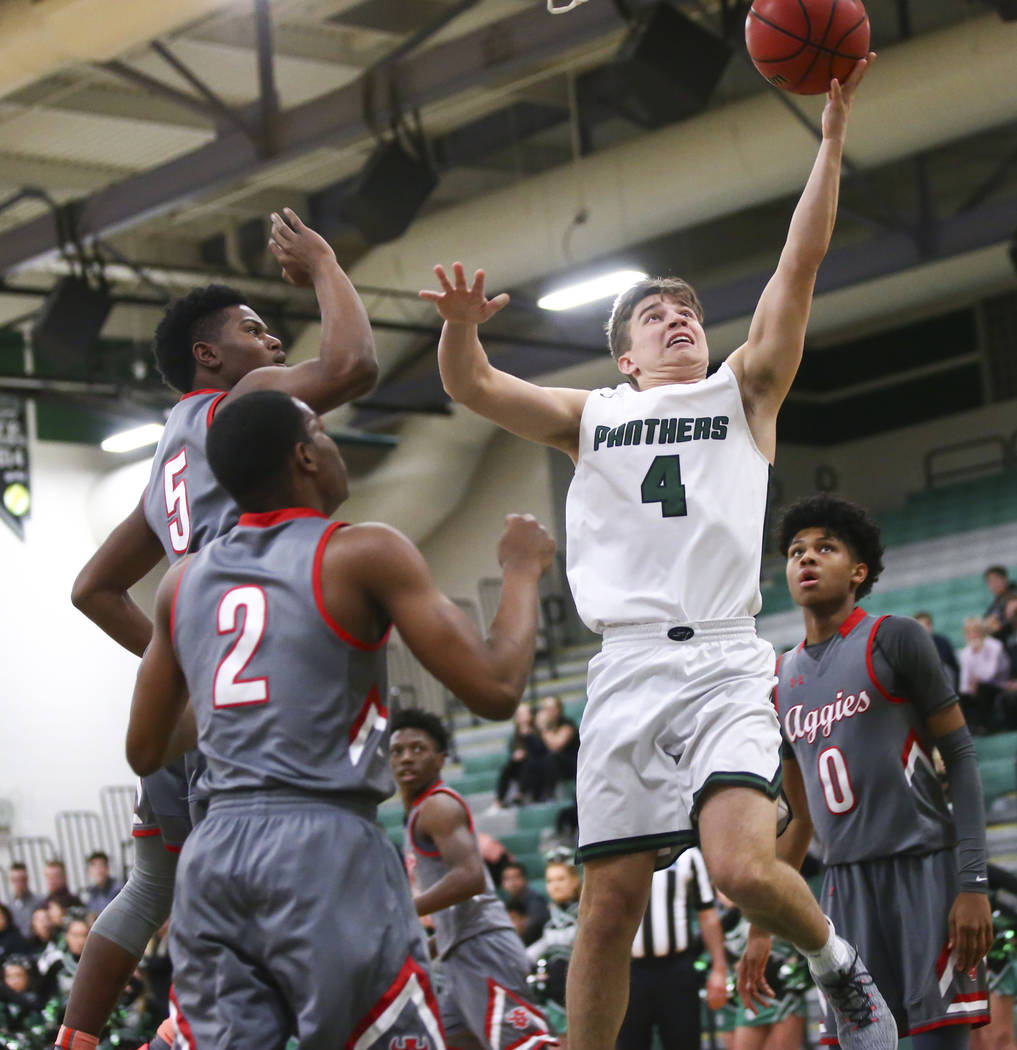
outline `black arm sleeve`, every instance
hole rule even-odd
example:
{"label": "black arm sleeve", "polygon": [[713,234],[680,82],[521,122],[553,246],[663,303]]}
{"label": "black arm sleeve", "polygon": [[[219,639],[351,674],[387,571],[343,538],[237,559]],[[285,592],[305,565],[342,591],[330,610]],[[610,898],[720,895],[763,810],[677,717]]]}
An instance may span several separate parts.
{"label": "black arm sleeve", "polygon": [[880,624],[875,642],[876,647],[894,672],[894,691],[910,700],[924,718],[958,701],[956,689],[949,680],[932,639],[922,626],[910,617],[889,616]]}
{"label": "black arm sleeve", "polygon": [[960,888],[966,892],[988,892],[985,821],[983,796],[975,749],[966,724],[943,737],[936,738],[936,743],[943,757],[950,784],[957,838],[957,853]]}

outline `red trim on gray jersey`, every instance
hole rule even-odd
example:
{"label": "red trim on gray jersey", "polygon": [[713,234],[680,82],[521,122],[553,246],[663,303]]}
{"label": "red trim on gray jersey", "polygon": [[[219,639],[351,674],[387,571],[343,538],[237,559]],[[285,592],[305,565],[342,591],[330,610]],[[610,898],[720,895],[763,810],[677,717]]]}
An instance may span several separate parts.
{"label": "red trim on gray jersey", "polygon": [[218,394],[220,393],[224,395],[230,391],[223,391],[218,388],[200,388],[202,389],[193,390],[183,394],[181,396],[178,400],[178,403],[190,398],[193,397],[204,394]]}
{"label": "red trim on gray jersey", "polygon": [[885,699],[892,703],[908,703],[908,698],[898,697],[890,693],[880,682],[876,676],[872,654],[876,634],[881,623],[889,617],[885,615],[878,618],[871,628],[866,648],[866,664],[869,677],[876,688]]}
{"label": "red trim on gray jersey", "polygon": [[241,515],[238,521],[238,526],[266,528],[300,518],[320,518],[324,520],[327,516],[316,510],[305,507],[292,507],[264,512],[248,512]]}
{"label": "red trim on gray jersey", "polygon": [[223,392],[211,402],[209,406],[206,418],[206,427],[210,427],[212,423],[214,414],[222,400],[227,396],[228,392]]}
{"label": "red trim on gray jersey", "polygon": [[439,793],[448,794],[461,804],[465,811],[467,816],[470,833],[475,834],[474,822],[470,808],[463,798],[453,789],[446,785],[440,779],[414,800],[407,821],[407,832],[411,846],[416,852],[424,856],[435,857],[440,856],[439,850],[429,851],[418,846],[413,833],[413,826],[422,804],[430,797]]}
{"label": "red trim on gray jersey", "polygon": [[858,623],[865,618],[866,614],[862,608],[856,606],[852,612],[840,626],[838,630],[842,637],[847,637]]}
{"label": "red trim on gray jersey", "polygon": [[326,623],[340,639],[356,649],[369,652],[378,650],[384,646],[388,640],[392,625],[388,626],[380,639],[374,643],[365,642],[353,636],[343,629],[331,616],[325,607],[321,575],[325,548],[329,539],[340,528],[347,527],[348,523],[337,522],[326,529],[320,540],[315,554],[312,571],[312,585],[316,604],[320,614]]}

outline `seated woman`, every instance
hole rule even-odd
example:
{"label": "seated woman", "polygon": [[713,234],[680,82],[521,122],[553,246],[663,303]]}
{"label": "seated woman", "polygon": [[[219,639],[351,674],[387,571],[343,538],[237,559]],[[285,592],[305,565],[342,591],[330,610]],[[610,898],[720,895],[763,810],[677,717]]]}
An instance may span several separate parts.
{"label": "seated woman", "polygon": [[515,714],[515,728],[509,744],[509,759],[500,771],[497,788],[496,805],[500,809],[508,805],[543,800],[552,787],[547,782],[547,772],[545,764],[547,749],[540,733],[535,729],[533,711],[529,704],[523,701],[517,708]]}

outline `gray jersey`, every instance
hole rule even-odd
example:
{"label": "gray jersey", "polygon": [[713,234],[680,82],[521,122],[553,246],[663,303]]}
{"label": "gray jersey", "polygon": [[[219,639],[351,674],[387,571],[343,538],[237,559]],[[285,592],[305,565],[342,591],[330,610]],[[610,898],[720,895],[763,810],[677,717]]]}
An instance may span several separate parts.
{"label": "gray jersey", "polygon": [[[778,685],[773,694],[784,738],[801,770],[812,820],[828,866],[905,854],[925,854],[955,845],[954,823],[932,763],[926,718],[957,700],[942,673],[934,648],[920,624],[906,618],[874,617],[856,608],[829,642],[806,648],[804,643],[778,660]],[[936,669],[934,676],[923,673],[928,665]]]}
{"label": "gray jersey", "polygon": [[208,464],[205,451],[206,434],[216,408],[228,392],[217,390],[198,390],[184,395],[171,411],[153,461],[150,479],[143,498],[145,518],[150,528],[159,539],[171,563],[187,553],[193,552],[227,531],[236,523],[240,513],[233,500],[219,485]]}
{"label": "gray jersey", "polygon": [[[433,913],[437,945],[440,956],[444,957],[451,949],[468,938],[497,929],[514,929],[504,905],[496,894],[492,879],[485,864],[484,868],[485,890],[467,900]],[[471,833],[475,833],[472,815],[466,802],[452,789],[439,780],[415,800],[408,814],[404,839],[404,853],[407,869],[415,894],[424,893],[449,872],[449,868],[442,859],[436,844],[427,836],[414,828],[421,804],[437,793],[447,794],[461,804],[466,812]]]}
{"label": "gray jersey", "polygon": [[368,644],[351,636],[331,618],[323,603],[320,560],[329,537],[341,526],[304,507],[282,511],[243,515],[234,529],[196,553],[179,582],[172,612],[172,641],[188,684],[197,721],[199,745],[208,763],[200,785],[209,795],[227,791],[290,788],[319,793],[354,793],[377,803],[395,790],[388,764],[385,641]]}

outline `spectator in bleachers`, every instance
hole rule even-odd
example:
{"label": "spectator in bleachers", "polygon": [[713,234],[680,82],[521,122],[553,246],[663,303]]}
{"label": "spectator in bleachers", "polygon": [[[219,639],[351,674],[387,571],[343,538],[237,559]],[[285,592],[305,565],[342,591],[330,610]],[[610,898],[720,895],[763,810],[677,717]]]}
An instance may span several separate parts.
{"label": "spectator in bleachers", "polygon": [[983,616],[989,633],[1001,640],[1014,629],[1006,621],[1005,606],[1009,600],[1017,597],[1017,587],[1010,581],[1007,568],[995,564],[984,571],[985,584],[993,597]]}
{"label": "spectator in bleachers", "polygon": [[517,708],[514,717],[514,730],[509,743],[509,758],[500,771],[497,787],[496,808],[503,808],[509,805],[543,800],[547,792],[545,760],[547,753],[547,748],[535,726],[532,708],[528,703],[522,701]]}
{"label": "spectator in bleachers", "polygon": [[960,671],[960,693],[966,719],[974,731],[989,732],[1002,728],[1002,718],[995,705],[998,697],[1009,678],[1009,661],[1002,643],[990,635],[985,621],[977,617],[969,617],[964,622],[964,631],[967,644],[959,653]]}
{"label": "spectator in bleachers", "polygon": [[955,651],[948,638],[934,631],[933,617],[928,611],[918,611],[913,614],[913,618],[919,622],[930,635],[951,685],[955,690],[958,686],[960,671]]}
{"label": "spectator in bleachers", "polygon": [[14,921],[25,937],[30,935],[32,914],[36,909],[44,904],[44,899],[30,890],[28,874],[26,865],[20,861],[15,861],[10,865],[8,878],[11,891],[9,905]]}
{"label": "spectator in bleachers", "polygon": [[5,1035],[16,1035],[24,1032],[40,1023],[42,1001],[35,989],[35,970],[31,960],[24,956],[11,956],[3,961],[3,981],[0,987],[0,1031]]}
{"label": "spectator in bleachers", "polygon": [[30,931],[28,939],[30,955],[39,956],[54,939],[54,932],[48,909],[44,904],[32,912]]}
{"label": "spectator in bleachers", "polygon": [[120,891],[124,884],[114,879],[110,872],[108,855],[100,850],[95,850],[87,858],[87,865],[89,884],[79,895],[88,911],[97,917]]}
{"label": "spectator in bleachers", "polygon": [[70,918],[66,928],[64,945],[53,941],[40,956],[37,964],[41,978],[41,985],[44,997],[58,996],[65,999],[69,991],[83,950],[90,926],[89,920],[81,917]]}
{"label": "spectator in bleachers", "polygon": [[481,855],[495,885],[499,885],[504,867],[514,859],[503,843],[487,832],[477,831],[476,835]]}
{"label": "spectator in bleachers", "polygon": [[[527,948],[527,956],[544,976],[544,994],[551,1003],[564,1007],[567,967],[572,954],[578,927],[579,898],[581,890],[581,879],[578,869],[563,855],[554,854],[545,867],[545,880],[550,901],[550,914],[539,939]],[[569,850],[567,857],[573,855]]]}
{"label": "spectator in bleachers", "polygon": [[1009,670],[1011,681],[1007,687],[1012,690],[1017,688],[1017,648],[1017,596],[1013,596],[1006,602],[1004,610],[1005,624],[1007,632],[1002,641],[1007,654],[1010,665]]}
{"label": "spectator in bleachers", "polygon": [[84,903],[68,888],[65,865],[63,861],[58,859],[51,859],[46,861],[44,868],[44,878],[46,885],[46,901],[56,900],[64,909],[72,907],[81,907]]}
{"label": "spectator in bleachers", "polygon": [[548,752],[547,766],[551,781],[551,788],[562,782],[575,782],[577,759],[579,748],[579,732],[575,722],[565,716],[562,702],[559,697],[551,695],[542,699],[536,718],[536,724]]}
{"label": "spectator in bleachers", "polygon": [[525,906],[517,901],[506,901],[506,910],[517,934],[522,940],[526,931],[528,922]]}
{"label": "spectator in bleachers", "polygon": [[550,916],[547,901],[541,894],[529,886],[526,870],[520,863],[512,861],[503,868],[500,885],[505,895],[505,902],[511,917],[513,908],[521,909],[526,918],[522,930],[517,929],[524,944],[528,947],[539,939]]}
{"label": "spectator in bleachers", "polygon": [[28,942],[15,923],[10,909],[5,904],[0,904],[0,961],[9,956],[24,954],[28,949]]}

